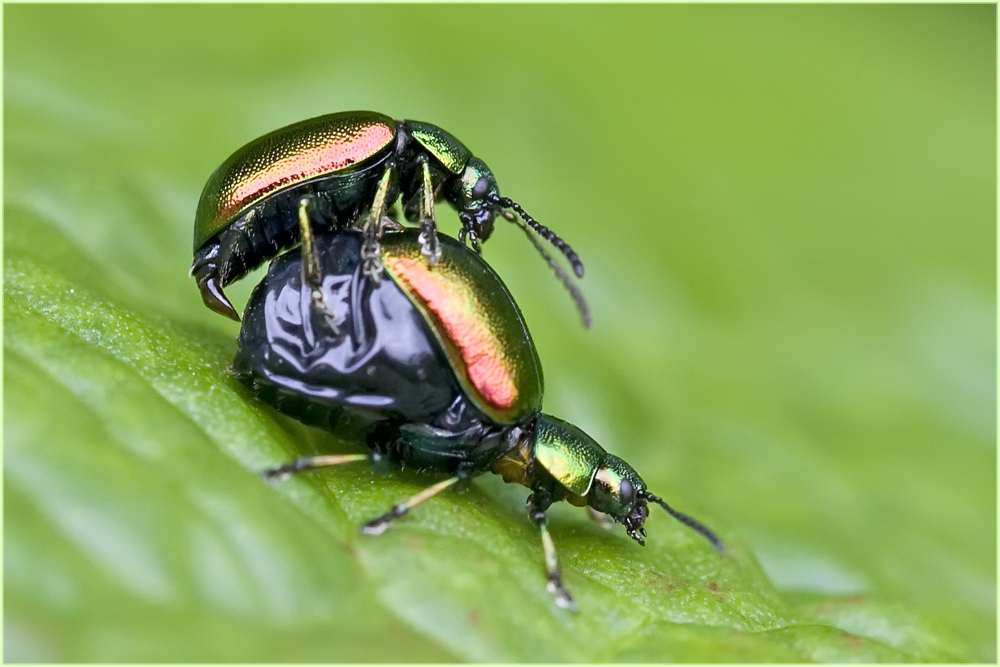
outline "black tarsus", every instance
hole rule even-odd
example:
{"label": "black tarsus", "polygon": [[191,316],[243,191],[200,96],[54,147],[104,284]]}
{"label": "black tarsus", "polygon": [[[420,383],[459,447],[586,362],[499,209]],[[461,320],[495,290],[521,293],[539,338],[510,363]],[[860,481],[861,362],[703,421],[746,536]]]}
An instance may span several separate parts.
{"label": "black tarsus", "polygon": [[514,210],[532,229],[555,247],[565,256],[572,266],[575,274],[579,278],[584,277],[584,265],[573,248],[554,232],[532,218],[519,204],[508,198],[493,195],[489,199],[502,207]]}
{"label": "black tarsus", "polygon": [[677,511],[671,507],[661,498],[647,491],[642,494],[648,501],[657,503],[676,519],[682,523],[698,532],[711,542],[714,547],[720,552],[724,550],[724,544],[720,538],[709,528],[693,518],[687,515]]}

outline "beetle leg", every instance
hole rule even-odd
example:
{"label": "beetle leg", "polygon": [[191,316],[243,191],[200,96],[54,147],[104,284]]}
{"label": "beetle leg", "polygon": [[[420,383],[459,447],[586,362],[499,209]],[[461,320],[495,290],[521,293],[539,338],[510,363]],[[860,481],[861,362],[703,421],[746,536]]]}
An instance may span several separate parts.
{"label": "beetle leg", "polygon": [[323,315],[325,321],[335,336],[340,334],[335,324],[335,316],[328,304],[322,289],[322,271],[319,253],[314,244],[312,230],[309,218],[309,208],[315,204],[312,198],[307,196],[300,200],[298,211],[298,217],[301,237],[302,273],[303,283],[309,287],[311,294],[313,306]]}
{"label": "beetle leg", "polygon": [[441,259],[441,250],[437,236],[436,223],[434,215],[434,192],[428,160],[422,154],[419,158],[422,174],[421,205],[421,231],[418,238],[421,245],[422,254],[427,258],[429,266],[434,264]]}
{"label": "beetle leg", "polygon": [[393,168],[390,164],[383,174],[379,183],[369,216],[363,228],[363,242],[361,252],[363,263],[363,274],[377,284],[380,282],[383,269],[379,239],[383,218],[385,214],[389,187],[392,176]]}
{"label": "beetle leg", "polygon": [[402,503],[395,504],[390,511],[368,522],[362,527],[361,532],[370,535],[382,534],[392,521],[405,515],[413,508],[454,485],[468,478],[467,474],[460,473],[454,476],[425,489]]}
{"label": "beetle leg", "polygon": [[406,227],[397,221],[392,215],[392,209],[390,209],[390,213],[382,218],[381,231],[384,232],[387,230],[392,231],[402,231],[406,229]]}
{"label": "beetle leg", "polygon": [[288,463],[262,471],[261,475],[267,482],[274,483],[282,481],[294,474],[313,469],[338,465],[371,459],[368,454],[349,454],[347,455],[323,455],[311,457],[299,457]]}
{"label": "beetle leg", "polygon": [[543,495],[539,490],[531,494],[527,501],[527,510],[530,518],[539,529],[541,536],[545,558],[548,591],[555,596],[556,606],[578,612],[579,608],[573,597],[563,583],[561,574],[561,570],[553,541],[547,527],[547,517],[545,511],[551,503],[539,496]]}
{"label": "beetle leg", "polygon": [[616,523],[610,515],[598,511],[587,505],[586,510],[590,518],[602,528],[606,530],[613,529],[616,525]]}
{"label": "beetle leg", "polygon": [[477,234],[474,230],[468,230],[468,236],[469,242],[472,248],[476,252],[477,256],[482,254],[481,246],[479,238]]}
{"label": "beetle leg", "polygon": [[220,249],[220,244],[216,242],[207,244],[195,254],[195,259],[189,274],[195,278],[205,305],[215,312],[239,322],[240,317],[224,293],[218,279],[217,260]]}
{"label": "beetle leg", "polygon": [[458,230],[458,240],[465,245],[471,245],[472,249],[479,255],[481,255],[481,245],[478,236],[475,231],[472,230],[463,226]]}
{"label": "beetle leg", "polygon": [[219,285],[214,276],[210,274],[206,276],[197,276],[197,282],[204,304],[216,313],[223,315],[235,321],[239,322],[240,318],[237,312],[228,299]]}

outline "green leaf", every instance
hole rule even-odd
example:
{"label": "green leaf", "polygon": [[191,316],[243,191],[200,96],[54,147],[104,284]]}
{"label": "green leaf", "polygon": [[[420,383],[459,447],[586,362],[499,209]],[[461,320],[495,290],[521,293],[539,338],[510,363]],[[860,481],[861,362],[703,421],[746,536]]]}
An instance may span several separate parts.
{"label": "green leaf", "polygon": [[[445,662],[806,662],[995,661],[995,180],[995,7],[975,7],[15,6],[5,7],[4,394],[4,658],[11,662]],[[229,152],[258,134],[313,115],[353,107],[439,123],[490,164],[504,191],[571,242],[585,259],[595,329],[583,333],[567,297],[517,233],[500,225],[484,251],[524,309],[546,371],[546,411],[575,422],[635,466],[654,491],[719,531],[728,544],[724,554],[657,509],[645,549],[568,505],[553,508],[550,523],[567,582],[583,611],[558,610],[546,588],[540,539],[523,512],[526,490],[484,475],[466,493],[437,496],[377,538],[358,534],[358,526],[437,478],[354,463],[267,486],[258,471],[303,453],[360,451],[360,443],[304,427],[253,401],[227,373],[239,327],[204,309],[188,273],[193,213],[203,180]],[[242,304],[260,272],[228,291]],[[454,234],[456,216],[441,205],[438,226]],[[485,27],[510,26],[486,47]]]}

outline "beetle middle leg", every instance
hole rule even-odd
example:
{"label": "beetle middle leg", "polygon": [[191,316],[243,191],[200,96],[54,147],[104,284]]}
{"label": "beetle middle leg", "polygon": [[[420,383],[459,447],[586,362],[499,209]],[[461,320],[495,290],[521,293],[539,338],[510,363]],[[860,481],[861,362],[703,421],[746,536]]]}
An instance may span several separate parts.
{"label": "beetle middle leg", "polygon": [[395,504],[390,511],[366,523],[360,531],[365,534],[374,535],[382,534],[392,521],[406,515],[410,510],[440,493],[460,483],[467,482],[471,477],[467,470],[459,470],[454,476],[440,482],[425,489],[403,502]]}
{"label": "beetle middle leg", "polygon": [[547,590],[554,595],[557,606],[576,612],[580,609],[575,600],[563,583],[560,566],[554,544],[548,529],[546,511],[551,504],[551,500],[548,493],[543,488],[536,488],[528,498],[526,508],[530,518],[539,529],[541,536],[545,558],[547,580]]}
{"label": "beetle middle leg", "polygon": [[277,482],[282,481],[293,475],[308,470],[367,460],[373,458],[368,454],[346,454],[344,455],[322,455],[310,457],[299,457],[288,463],[262,471],[261,475],[267,482]]}
{"label": "beetle middle leg", "polygon": [[383,269],[379,240],[387,206],[388,202],[388,196],[393,174],[393,167],[390,163],[381,177],[369,215],[363,227],[363,242],[361,250],[361,257],[363,261],[363,272],[365,276],[373,281],[376,285],[380,283]]}
{"label": "beetle middle leg", "polygon": [[327,302],[322,289],[322,271],[319,253],[314,244],[312,229],[309,218],[309,209],[315,206],[315,202],[311,196],[306,196],[299,201],[298,216],[301,240],[302,272],[303,283],[309,287],[311,294],[313,306],[322,314],[327,325],[334,334],[338,335],[339,331],[335,324],[335,315]]}

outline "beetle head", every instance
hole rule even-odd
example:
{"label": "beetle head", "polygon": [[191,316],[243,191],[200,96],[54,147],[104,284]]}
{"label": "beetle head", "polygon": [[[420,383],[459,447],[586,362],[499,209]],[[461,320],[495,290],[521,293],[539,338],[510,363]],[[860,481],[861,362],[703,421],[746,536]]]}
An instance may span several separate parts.
{"label": "beetle head", "polygon": [[596,474],[587,499],[588,503],[592,508],[610,515],[618,522],[625,526],[627,534],[642,546],[646,535],[644,522],[649,515],[648,503],[658,504],[679,521],[704,536],[717,550],[722,551],[724,546],[720,538],[708,527],[689,516],[675,510],[661,498],[648,491],[643,481],[629,465],[617,457],[607,454]]}
{"label": "beetle head", "polygon": [[464,228],[475,235],[477,241],[486,241],[494,230],[494,219],[500,208],[494,201],[500,197],[495,177],[485,163],[476,157],[471,157],[468,162],[456,186],[456,202],[460,218]]}
{"label": "beetle head", "polygon": [[544,239],[566,256],[577,278],[583,277],[584,267],[576,252],[554,232],[532,218],[517,202],[499,195],[496,179],[491,171],[483,161],[475,157],[470,157],[459,178],[454,181],[449,199],[458,211],[463,228],[459,238],[464,240],[467,233],[473,248],[478,252],[480,243],[486,241],[493,232],[495,219],[498,215],[520,226],[536,249],[568,290],[575,301],[585,326],[589,328],[591,320],[589,308],[582,294],[562,267],[552,258],[541,244],[539,238]]}
{"label": "beetle head", "polygon": [[645,495],[646,487],[643,481],[633,468],[621,459],[611,454],[606,454],[595,475],[587,497],[587,504],[594,509],[609,515],[625,526],[628,535],[642,545],[646,534],[643,524],[649,514]]}
{"label": "beetle head", "polygon": [[620,458],[608,453],[594,440],[578,427],[547,414],[540,414],[535,421],[534,457],[536,462],[569,493],[568,500],[577,505],[587,505],[624,525],[629,536],[643,546],[646,534],[644,523],[649,515],[648,504],[654,503],[659,505],[680,522],[700,533],[720,551],[724,548],[721,539],[711,530],[693,518],[675,510],[662,499],[649,491],[644,481],[632,467]]}
{"label": "beetle head", "polygon": [[618,457],[607,453],[601,446],[580,428],[547,414],[540,414],[535,424],[535,459],[550,475],[570,493],[571,502],[581,505],[585,504],[600,512],[605,513],[624,525],[629,536],[642,544],[645,536],[643,524],[648,514],[645,483],[632,467]]}

